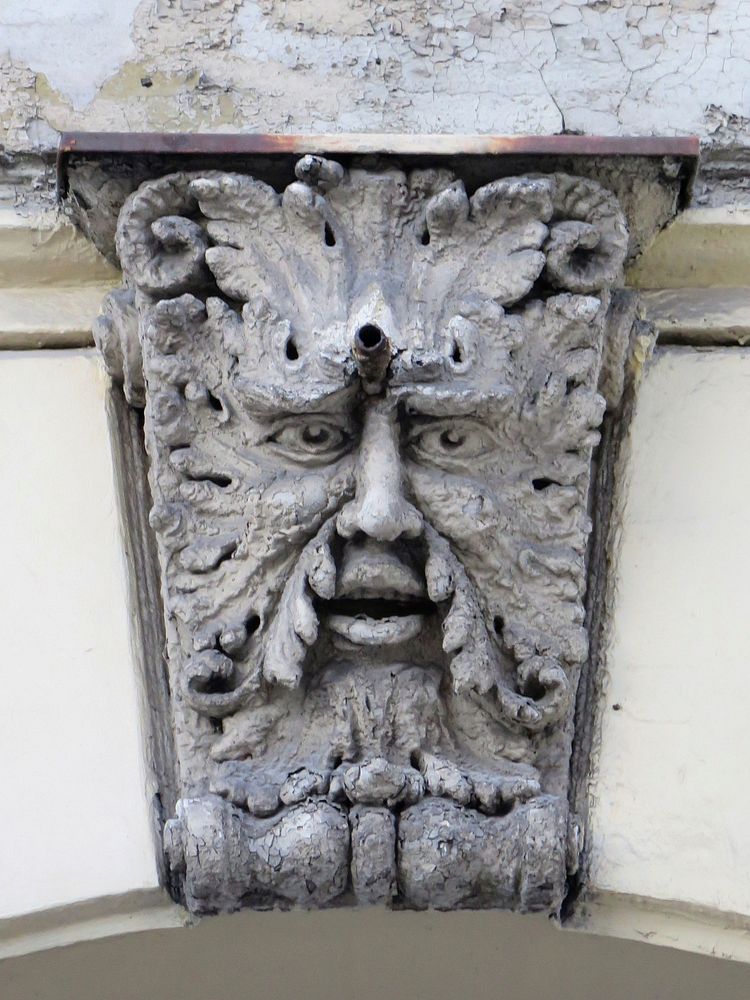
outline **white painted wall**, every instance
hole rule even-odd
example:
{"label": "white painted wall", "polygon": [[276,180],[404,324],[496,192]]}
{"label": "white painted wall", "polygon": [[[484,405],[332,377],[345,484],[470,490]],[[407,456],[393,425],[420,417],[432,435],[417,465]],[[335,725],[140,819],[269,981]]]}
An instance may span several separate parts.
{"label": "white painted wall", "polygon": [[131,621],[105,405],[107,381],[94,351],[0,352],[0,465],[3,487],[0,493],[0,646],[3,652],[0,709],[0,770],[2,774],[2,820],[0,824],[0,919],[159,886],[149,806],[154,784],[144,761],[137,674],[130,648]]}
{"label": "white painted wall", "polygon": [[625,900],[648,900],[655,909],[664,904],[684,913],[719,915],[726,926],[750,927],[750,797],[746,789],[750,739],[747,672],[750,629],[748,570],[750,563],[750,465],[747,444],[750,427],[750,350],[736,347],[725,349],[666,348],[658,351],[641,384],[620,486],[619,535],[613,572],[616,583],[606,661],[599,742],[592,791],[592,895],[618,894]]}

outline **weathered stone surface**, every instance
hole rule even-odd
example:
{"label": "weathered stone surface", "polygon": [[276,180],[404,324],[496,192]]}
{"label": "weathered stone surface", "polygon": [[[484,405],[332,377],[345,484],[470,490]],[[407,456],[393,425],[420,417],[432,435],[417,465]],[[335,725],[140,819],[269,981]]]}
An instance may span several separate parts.
{"label": "weathered stone surface", "polygon": [[[607,397],[616,404],[632,316],[621,302],[609,302],[628,246],[624,218],[613,196],[590,180],[559,174],[503,178],[468,194],[446,170],[351,169],[306,156],[283,194],[246,175],[177,173],[145,184],[129,198],[120,216],[117,246],[138,319],[146,400],[146,433],[163,581],[181,801],[166,831],[167,852],[189,908],[202,912],[251,905],[324,905],[352,900],[418,907],[499,907],[557,912],[576,856],[578,826],[567,805],[573,698],[587,650],[583,605],[591,459]],[[124,327],[113,315],[113,299],[98,334],[110,366]]]}
{"label": "weathered stone surface", "polygon": [[357,902],[361,904],[388,904],[398,894],[396,866],[396,818],[389,808],[354,805],[349,812],[352,854],[351,870],[352,888]]}

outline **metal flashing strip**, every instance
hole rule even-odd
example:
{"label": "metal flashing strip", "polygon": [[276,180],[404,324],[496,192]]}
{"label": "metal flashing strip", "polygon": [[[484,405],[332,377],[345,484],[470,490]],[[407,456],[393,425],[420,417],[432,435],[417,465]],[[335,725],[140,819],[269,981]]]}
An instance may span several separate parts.
{"label": "metal flashing strip", "polygon": [[58,195],[63,198],[67,191],[67,167],[69,159],[73,154],[95,158],[103,156],[226,156],[277,155],[296,156],[311,153],[340,156],[384,155],[439,158],[443,157],[570,156],[674,158],[683,162],[686,169],[686,188],[690,186],[696,170],[699,153],[699,139],[695,136],[599,136],[568,134],[537,136],[371,133],[314,134],[310,135],[254,133],[65,132],[60,135],[57,159]]}

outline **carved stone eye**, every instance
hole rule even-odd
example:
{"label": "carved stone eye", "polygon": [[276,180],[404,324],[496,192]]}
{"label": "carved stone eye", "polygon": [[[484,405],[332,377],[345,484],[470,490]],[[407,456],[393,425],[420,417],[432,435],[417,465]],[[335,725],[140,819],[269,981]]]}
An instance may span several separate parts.
{"label": "carved stone eye", "polygon": [[467,419],[435,422],[422,429],[417,430],[410,439],[409,443],[411,451],[418,459],[439,464],[442,459],[455,459],[459,460],[475,458],[493,449],[493,439],[485,426],[476,421]]}
{"label": "carved stone eye", "polygon": [[314,417],[305,417],[294,420],[289,420],[272,432],[266,441],[278,453],[293,460],[304,461],[312,459],[331,460],[337,458],[349,445],[351,436],[347,429],[333,420]]}
{"label": "carved stone eye", "polygon": [[440,438],[440,445],[447,451],[453,451],[461,448],[465,441],[465,435],[461,434],[458,430],[452,428],[441,433]]}
{"label": "carved stone eye", "polygon": [[305,444],[309,445],[314,448],[324,448],[329,445],[333,436],[331,429],[325,425],[319,424],[311,424],[304,427],[302,434],[302,438]]}

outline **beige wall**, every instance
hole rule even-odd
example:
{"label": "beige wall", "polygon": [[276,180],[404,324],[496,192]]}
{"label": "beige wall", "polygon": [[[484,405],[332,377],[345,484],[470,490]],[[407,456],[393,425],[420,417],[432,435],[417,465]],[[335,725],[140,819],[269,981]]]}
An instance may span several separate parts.
{"label": "beige wall", "polygon": [[746,1000],[750,992],[750,970],[746,965],[625,941],[559,931],[544,918],[518,917],[498,913],[390,914],[377,909],[309,914],[246,913],[204,921],[195,928],[131,935],[9,960],[0,964],[0,994],[8,1000],[279,1000],[330,1000],[344,996],[353,1000],[501,1000],[538,1000],[549,997],[558,1000]]}
{"label": "beige wall", "polygon": [[631,933],[648,931],[659,940],[674,943],[679,913],[690,918],[680,932],[689,947],[696,947],[694,927],[704,922],[706,940],[697,947],[750,959],[750,800],[744,791],[750,747],[745,691],[748,638],[747,568],[750,563],[750,532],[744,498],[750,491],[750,465],[744,458],[744,442],[750,429],[750,350],[738,347],[707,350],[675,347],[658,350],[643,377],[619,475],[614,537],[613,582],[607,642],[599,679],[602,687],[592,783],[590,827],[592,851],[590,897],[595,903],[587,926],[616,930],[613,910],[619,910]]}
{"label": "beige wall", "polygon": [[320,912],[312,914],[246,913],[203,921],[198,927],[125,936],[0,962],[0,995],[9,1000],[268,1000],[454,1000],[748,1000],[750,993],[750,969],[745,965],[638,943],[558,931],[545,919],[489,913],[419,914],[361,910]]}
{"label": "beige wall", "polygon": [[[750,908],[748,806],[741,792],[746,749],[742,697],[745,647],[744,570],[749,554],[744,529],[742,439],[750,418],[748,351],[731,347],[701,351],[684,348],[661,349],[644,371],[635,417],[623,455],[613,551],[615,575],[591,793],[592,882],[573,922],[580,929],[750,960],[747,931]],[[0,620],[12,661],[27,663],[31,636],[35,651],[32,691],[27,671],[10,671],[5,725],[0,732],[0,754],[13,764],[8,780],[17,806],[3,826],[5,856],[16,860],[5,877],[0,952],[10,955],[133,930],[179,924],[185,918],[159,888],[149,801],[154,782],[143,756],[143,709],[130,642],[131,612],[105,405],[106,380],[91,350],[0,351],[0,445],[13,489],[4,493],[4,552],[10,566]],[[10,243],[26,266],[22,281],[38,280],[62,324],[67,316],[79,342],[88,342],[87,321],[67,296],[79,273],[89,276],[91,294],[105,285],[106,272],[90,266],[79,237],[51,230],[46,237],[19,217]],[[25,287],[30,329],[14,327],[10,344],[36,346],[35,287]],[[470,916],[472,937],[495,925],[499,915]],[[437,917],[415,917],[408,934],[427,932]],[[549,949],[583,947],[552,936]],[[0,277],[11,292],[14,269],[7,264]],[[259,917],[258,933],[271,933],[271,918]],[[497,934],[510,933],[519,924],[500,922]]]}
{"label": "beige wall", "polygon": [[[294,0],[60,0],[56,4],[6,0],[0,13],[0,140],[12,154],[54,147],[58,130],[347,131],[554,133],[564,128],[606,134],[699,133],[704,140],[745,141],[750,23],[739,0],[695,0],[681,4],[541,0],[475,5]],[[581,929],[750,960],[750,896],[743,712],[747,543],[742,502],[748,361],[737,346],[700,355],[668,350],[647,370],[622,470],[624,490],[613,552],[618,580],[612,607],[591,798],[592,885],[575,919]],[[3,552],[10,566],[0,607],[7,666],[0,753],[13,806],[3,813],[0,953],[11,954],[183,921],[158,887],[149,802],[154,782],[142,754],[142,707],[129,640],[131,615],[104,406],[104,378],[91,353],[0,353],[0,449],[4,449]],[[327,996],[387,988],[412,996],[539,996],[748,997],[747,968],[619,941],[555,932],[550,926],[496,915],[247,915],[205,922],[196,930],[156,931],[5,962],[0,977],[8,996],[145,996],[212,996],[222,982],[261,983],[271,997],[281,976],[289,995]],[[85,347],[99,300],[118,275],[57,214],[36,215],[42,185],[19,180],[13,155],[0,182],[0,348]],[[747,279],[748,215],[734,206],[686,212],[632,272],[662,330],[706,344],[750,338]],[[364,946],[370,926],[376,947]]]}
{"label": "beige wall", "polygon": [[0,935],[12,938],[42,912],[150,891],[160,897],[151,802],[156,788],[145,759],[144,712],[131,643],[133,621],[127,593],[127,576],[105,402],[108,380],[94,350],[0,352],[0,464],[5,488],[0,492],[0,547],[3,569],[0,579],[0,640],[3,650],[3,688],[0,739],[4,791],[0,837]]}

